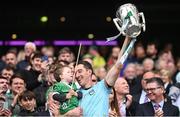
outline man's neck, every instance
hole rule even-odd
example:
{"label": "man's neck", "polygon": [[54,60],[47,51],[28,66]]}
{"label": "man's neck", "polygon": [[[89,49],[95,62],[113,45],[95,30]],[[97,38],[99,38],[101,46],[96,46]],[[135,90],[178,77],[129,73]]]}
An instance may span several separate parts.
{"label": "man's neck", "polygon": [[164,100],[164,97],[159,97],[159,99],[155,100],[154,100],[151,102],[158,103],[159,103]]}
{"label": "man's neck", "polygon": [[88,89],[92,87],[93,85],[92,81],[89,80],[87,84],[82,88],[87,89]]}

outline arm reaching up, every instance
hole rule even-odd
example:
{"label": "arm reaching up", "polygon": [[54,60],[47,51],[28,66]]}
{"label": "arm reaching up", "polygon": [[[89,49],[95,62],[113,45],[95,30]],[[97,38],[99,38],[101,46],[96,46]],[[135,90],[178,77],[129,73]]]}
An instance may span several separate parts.
{"label": "arm reaching up", "polygon": [[105,79],[107,86],[111,86],[110,87],[114,86],[116,79],[117,79],[121,69],[122,69],[123,66],[121,62],[121,58],[123,54],[126,49],[127,46],[130,41],[130,38],[126,36],[126,37],[123,44],[122,48],[118,56],[118,58],[116,62],[113,66],[108,72]]}

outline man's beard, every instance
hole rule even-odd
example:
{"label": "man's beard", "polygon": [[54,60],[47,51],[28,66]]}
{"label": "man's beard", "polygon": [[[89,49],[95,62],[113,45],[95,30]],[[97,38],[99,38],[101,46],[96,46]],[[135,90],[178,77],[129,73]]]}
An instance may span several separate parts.
{"label": "man's beard", "polygon": [[16,67],[16,65],[9,63],[11,64],[6,65],[9,67],[13,69],[17,68]]}

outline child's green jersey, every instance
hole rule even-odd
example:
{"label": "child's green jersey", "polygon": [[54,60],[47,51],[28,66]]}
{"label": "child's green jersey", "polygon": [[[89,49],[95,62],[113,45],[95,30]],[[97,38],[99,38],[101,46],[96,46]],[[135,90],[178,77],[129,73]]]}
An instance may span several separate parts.
{"label": "child's green jersey", "polygon": [[[64,114],[70,110],[74,109],[74,108],[78,107],[78,98],[75,96],[71,96],[73,97],[65,101],[60,104],[60,113],[63,114]],[[59,82],[55,84],[51,87],[50,88],[48,91],[49,92],[53,92],[51,91],[55,92],[59,92],[57,93],[66,95],[69,91],[71,88],[71,86],[63,82]],[[75,92],[77,89],[76,84],[75,86],[75,82],[72,87]]]}

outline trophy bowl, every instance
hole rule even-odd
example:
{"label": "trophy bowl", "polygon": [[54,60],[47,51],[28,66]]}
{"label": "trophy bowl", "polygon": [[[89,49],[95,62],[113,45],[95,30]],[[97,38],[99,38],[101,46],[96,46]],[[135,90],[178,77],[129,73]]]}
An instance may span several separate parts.
{"label": "trophy bowl", "polygon": [[[124,36],[128,36],[134,38],[138,36],[141,32],[141,29],[142,27],[144,32],[145,30],[145,20],[144,15],[141,11],[141,13],[139,13],[135,5],[130,3],[126,3],[128,4],[121,5],[116,12],[116,17],[118,17],[113,19],[113,20],[117,28]],[[140,16],[142,19],[142,24],[140,21]]]}

